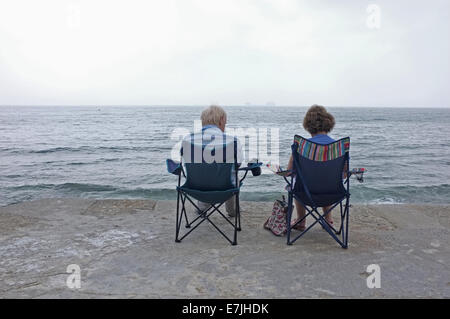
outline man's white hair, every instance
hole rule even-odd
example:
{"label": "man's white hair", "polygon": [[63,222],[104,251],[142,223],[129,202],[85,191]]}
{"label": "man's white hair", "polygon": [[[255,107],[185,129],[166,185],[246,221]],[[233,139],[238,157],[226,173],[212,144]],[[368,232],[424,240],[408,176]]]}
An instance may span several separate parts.
{"label": "man's white hair", "polygon": [[226,113],[222,107],[215,105],[211,105],[201,113],[201,116],[202,126],[209,125],[214,125],[219,126],[221,121],[226,120],[227,116]]}

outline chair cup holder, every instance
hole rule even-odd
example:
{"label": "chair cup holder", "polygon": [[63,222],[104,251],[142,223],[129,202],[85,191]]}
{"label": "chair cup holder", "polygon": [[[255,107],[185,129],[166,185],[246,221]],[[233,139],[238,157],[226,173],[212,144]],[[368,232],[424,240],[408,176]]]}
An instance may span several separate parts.
{"label": "chair cup holder", "polygon": [[249,161],[248,166],[247,166],[250,170],[253,176],[260,176],[262,171],[261,168],[262,163],[257,162],[259,161],[253,160],[251,161]]}
{"label": "chair cup holder", "polygon": [[253,176],[257,176],[261,175],[261,167],[256,167],[252,169],[251,170]]}

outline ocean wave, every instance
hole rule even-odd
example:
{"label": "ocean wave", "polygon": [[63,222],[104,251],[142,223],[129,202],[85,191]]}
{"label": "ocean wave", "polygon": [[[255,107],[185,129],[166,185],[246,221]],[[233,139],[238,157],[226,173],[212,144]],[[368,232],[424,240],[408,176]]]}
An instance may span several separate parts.
{"label": "ocean wave", "polygon": [[450,184],[441,184],[439,185],[415,186],[408,185],[402,186],[376,187],[371,187],[363,185],[358,185],[351,188],[352,199],[358,202],[373,203],[441,203],[439,204],[450,203]]}
{"label": "ocean wave", "polygon": [[[73,196],[71,197],[100,198],[131,198],[136,199],[147,198],[161,200],[176,200],[176,192],[175,188],[131,188],[97,184],[85,183],[64,183],[60,184],[46,184],[24,185],[12,187],[6,187],[2,190],[5,195],[12,195],[7,202],[43,198],[62,197]],[[450,184],[440,184],[442,185],[418,186],[399,186],[380,188],[370,187],[362,185],[355,186],[351,188],[351,203],[378,204],[432,203],[439,204],[450,204]],[[243,201],[260,201],[271,202],[279,198],[283,195],[287,197],[285,192],[262,192],[242,191],[240,196]],[[6,204],[3,201],[0,205]]]}
{"label": "ocean wave", "polygon": [[26,190],[34,191],[48,189],[54,188],[53,187],[56,185],[52,184],[44,184],[40,183],[42,184],[29,184],[17,186],[16,186],[5,188],[9,191],[28,191]]}
{"label": "ocean wave", "polygon": [[73,192],[84,192],[82,193],[91,192],[110,192],[116,190],[116,187],[109,185],[90,184],[76,183],[63,183],[65,184],[60,184],[55,186],[56,191],[57,190],[67,190]]}
{"label": "ocean wave", "polygon": [[98,151],[107,152],[115,152],[138,151],[145,151],[152,152],[156,151],[159,152],[166,151],[171,149],[171,147],[162,145],[157,147],[155,146],[114,146],[110,147],[106,146],[91,146],[69,147],[57,147],[45,149],[37,150],[12,149],[8,149],[9,152],[19,153],[44,154],[62,152],[100,152]]}
{"label": "ocean wave", "polygon": [[13,191],[23,191],[28,190],[32,191],[51,190],[58,190],[67,191],[75,193],[101,192],[112,191],[116,190],[115,186],[105,185],[82,183],[73,183],[51,184],[44,184],[40,183],[42,184],[24,185],[6,188]]}
{"label": "ocean wave", "polygon": [[53,148],[38,150],[33,150],[29,151],[29,153],[44,154],[48,153],[61,152],[67,152],[65,151],[72,152],[78,152],[83,150],[83,148],[64,147],[57,147]]}

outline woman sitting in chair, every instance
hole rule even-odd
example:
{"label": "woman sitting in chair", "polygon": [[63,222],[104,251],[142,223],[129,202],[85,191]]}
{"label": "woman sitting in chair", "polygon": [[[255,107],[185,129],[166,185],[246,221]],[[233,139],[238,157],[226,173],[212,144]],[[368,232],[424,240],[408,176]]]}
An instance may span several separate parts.
{"label": "woman sitting in chair", "polygon": [[[303,126],[312,136],[309,140],[318,144],[328,144],[334,142],[335,140],[327,135],[333,129],[335,122],[333,115],[327,112],[327,110],[322,106],[318,105],[314,105],[309,108],[303,120]],[[305,216],[305,208],[295,199],[295,203],[297,214],[297,219],[293,221],[292,225]],[[302,231],[306,229],[306,218],[302,221],[293,228]],[[333,224],[332,216],[330,211],[325,218],[327,222],[331,225]],[[288,165],[288,170],[293,170],[293,159],[291,154]],[[330,207],[323,207],[324,214]]]}

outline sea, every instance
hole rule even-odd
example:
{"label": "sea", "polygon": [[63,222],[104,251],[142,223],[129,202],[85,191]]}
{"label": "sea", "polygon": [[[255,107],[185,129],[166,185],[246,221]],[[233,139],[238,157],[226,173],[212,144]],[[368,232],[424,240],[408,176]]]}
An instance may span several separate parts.
{"label": "sea", "polygon": [[[165,159],[175,157],[181,136],[198,129],[198,122],[203,106],[0,106],[0,206],[46,198],[156,199],[175,200],[177,177],[167,173]],[[363,182],[351,179],[351,203],[368,204],[450,204],[450,109],[434,108],[328,107],[337,122],[330,136],[336,139],[349,136],[351,140],[350,153],[350,168],[366,168]],[[244,148],[247,159],[255,153],[259,160],[279,162],[282,167],[287,164],[294,135],[310,136],[301,125],[308,107],[254,106],[224,106],[228,116],[227,131],[257,133],[258,144],[256,154],[250,137],[244,139]],[[261,176],[247,176],[241,190],[241,199],[251,201],[273,201],[285,193],[285,181],[265,168]]]}

